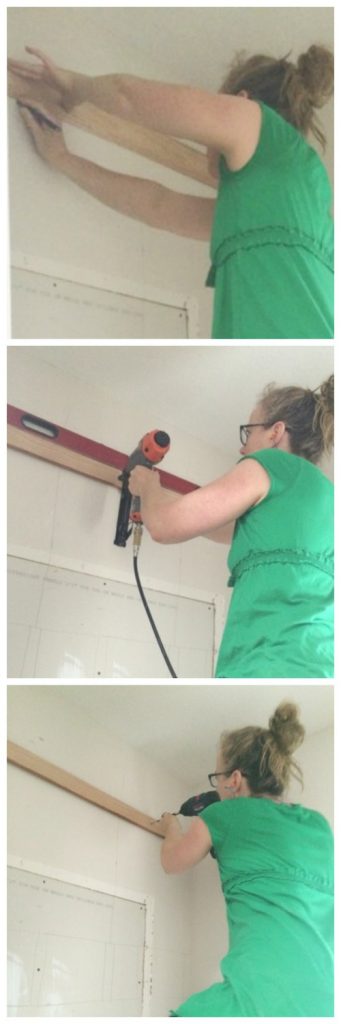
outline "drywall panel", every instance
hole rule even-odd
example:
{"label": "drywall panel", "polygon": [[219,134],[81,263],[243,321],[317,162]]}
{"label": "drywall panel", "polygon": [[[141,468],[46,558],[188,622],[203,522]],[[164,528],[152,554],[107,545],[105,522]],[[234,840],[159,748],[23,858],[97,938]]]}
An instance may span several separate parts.
{"label": "drywall panel", "polygon": [[141,1016],[143,1011],[143,987],[146,940],[146,902],[103,891],[97,891],[88,885],[75,884],[47,875],[10,867],[8,883],[8,1016]]}
{"label": "drywall panel", "polygon": [[[70,881],[95,878],[97,890],[148,895],[153,901],[154,936],[153,941],[153,990],[150,996],[149,1016],[167,1017],[170,1009],[178,1006],[188,993],[188,968],[190,952],[190,902],[192,881],[190,875],[169,876],[163,872],[160,862],[161,839],[14,766],[8,765],[9,800],[8,842],[10,861],[13,866],[44,871]],[[153,743],[145,756],[129,743],[129,721],[127,721],[128,743],[123,738],[127,730],[114,731],[109,721],[102,726],[79,705],[70,706],[64,699],[68,686],[21,685],[9,687],[9,734],[14,741],[82,776],[92,784],[111,792],[156,819],[165,810],[176,810],[190,791],[176,771],[176,758],[168,772],[153,755]]]}
{"label": "drywall panel", "polygon": [[[8,677],[65,678],[169,678],[169,673],[155,640],[136,587],[132,585],[11,556],[9,564],[8,609],[9,639]],[[214,603],[146,589],[146,594],[149,605],[170,659],[177,675],[186,678],[206,678],[212,676],[214,645]]]}
{"label": "drywall panel", "polygon": [[113,285],[111,290],[29,270],[12,267],[11,277],[12,333],[14,339],[32,338],[109,339],[128,337],[133,339],[162,338],[188,338],[186,309],[172,305],[171,296],[168,303],[138,297],[133,294],[127,295],[118,293]]}

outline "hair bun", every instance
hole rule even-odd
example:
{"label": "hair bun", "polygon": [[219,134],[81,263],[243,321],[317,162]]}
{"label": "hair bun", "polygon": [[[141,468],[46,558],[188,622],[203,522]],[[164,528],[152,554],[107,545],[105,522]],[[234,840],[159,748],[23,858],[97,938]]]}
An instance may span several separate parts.
{"label": "hair bun", "polygon": [[313,429],[320,432],[323,438],[324,451],[329,452],[332,450],[334,441],[334,375],[332,374],[328,379],[321,384],[319,388],[312,392],[315,403],[315,413],[313,423]]}
{"label": "hair bun", "polygon": [[296,704],[283,701],[277,708],[269,721],[269,730],[274,741],[280,752],[284,754],[291,754],[303,741],[305,735],[305,731],[298,717],[299,710]]}
{"label": "hair bun", "polygon": [[334,409],[334,373],[329,378],[320,385],[319,392],[323,399],[328,402],[331,408]]}
{"label": "hair bun", "polygon": [[297,63],[297,73],[303,82],[312,105],[317,108],[322,107],[327,100],[333,93],[334,75],[334,60],[332,52],[324,46],[312,45],[306,52],[299,56]]}

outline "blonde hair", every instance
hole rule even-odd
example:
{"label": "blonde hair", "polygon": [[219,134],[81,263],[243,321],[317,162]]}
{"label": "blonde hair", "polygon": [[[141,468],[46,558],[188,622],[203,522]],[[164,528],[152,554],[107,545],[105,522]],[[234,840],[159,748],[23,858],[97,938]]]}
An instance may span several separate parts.
{"label": "blonde hair", "polygon": [[312,45],[307,51],[299,56],[296,64],[288,60],[289,54],[279,60],[260,54],[247,58],[244,52],[237,53],[220,91],[236,95],[243,90],[247,91],[251,99],[262,101],[274,109],[304,135],[311,131],[324,150],[326,143],[326,139],[315,113],[316,109],[321,108],[333,93],[334,75],[334,62],[332,52],[324,46]]}
{"label": "blonde hair", "polygon": [[295,704],[283,701],[277,708],[269,720],[268,729],[259,727],[247,727],[231,732],[223,732],[220,741],[220,748],[226,775],[230,775],[236,769],[246,776],[252,794],[268,793],[274,795],[281,795],[293,777],[303,784],[303,777],[301,769],[291,755],[303,741],[305,736],[305,730],[299,719],[299,709]]}
{"label": "blonde hair", "polygon": [[260,403],[268,426],[277,421],[284,421],[289,433],[291,453],[299,455],[314,463],[318,462],[324,452],[329,453],[333,446],[334,420],[334,375],[332,375],[315,390],[292,386],[280,388],[270,383],[264,390],[260,398]]}

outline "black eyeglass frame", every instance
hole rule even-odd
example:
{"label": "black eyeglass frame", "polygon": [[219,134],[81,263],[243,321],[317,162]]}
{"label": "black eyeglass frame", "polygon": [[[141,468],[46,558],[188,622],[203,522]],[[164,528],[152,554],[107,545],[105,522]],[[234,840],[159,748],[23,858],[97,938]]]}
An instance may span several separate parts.
{"label": "black eyeglass frame", "polygon": [[[216,788],[216,784],[212,782],[213,777],[214,778],[218,778],[219,776],[223,776],[227,778],[229,774],[233,773],[231,772],[227,772],[229,773],[223,772],[213,772],[215,773],[210,773],[208,774],[208,778],[209,782],[212,787],[212,788]],[[248,777],[246,773],[241,772],[240,774],[244,777],[246,778]]]}
{"label": "black eyeglass frame", "polygon": [[[251,423],[240,425],[239,430],[240,442],[243,447],[247,442],[248,436],[244,439],[243,435],[243,431],[248,430],[253,427],[262,427],[267,428],[273,426],[276,421],[269,422],[255,423]],[[291,432],[291,428],[285,425],[285,429],[287,432]]]}

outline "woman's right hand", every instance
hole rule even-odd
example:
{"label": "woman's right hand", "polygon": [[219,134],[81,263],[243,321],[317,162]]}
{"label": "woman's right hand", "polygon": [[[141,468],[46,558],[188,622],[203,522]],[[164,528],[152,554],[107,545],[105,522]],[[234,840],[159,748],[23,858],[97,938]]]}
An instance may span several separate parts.
{"label": "woman's right hand", "polygon": [[67,110],[81,102],[86,98],[86,84],[88,80],[88,76],[80,74],[57,67],[49,57],[38,49],[26,46],[26,51],[39,59],[39,65],[13,59],[8,59],[8,69],[16,75],[24,79],[29,83],[36,83],[42,85],[41,98],[44,99],[44,85],[58,92],[60,104]]}

